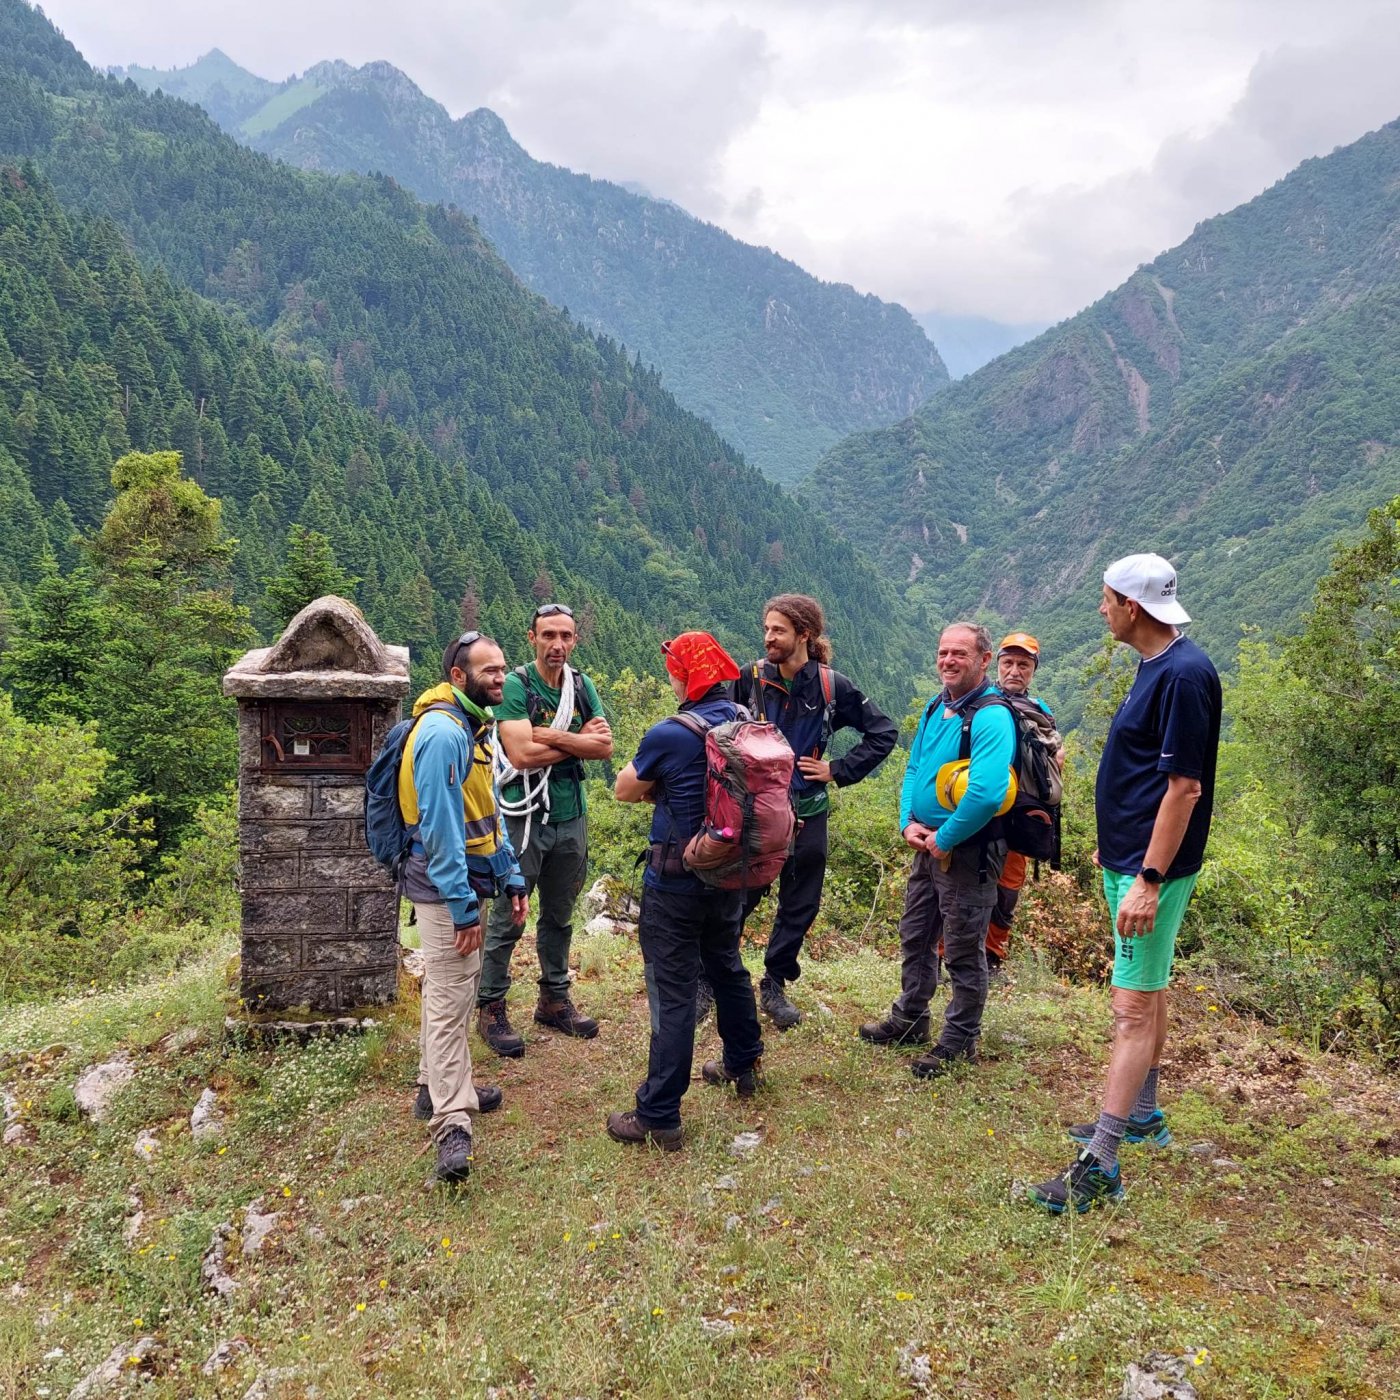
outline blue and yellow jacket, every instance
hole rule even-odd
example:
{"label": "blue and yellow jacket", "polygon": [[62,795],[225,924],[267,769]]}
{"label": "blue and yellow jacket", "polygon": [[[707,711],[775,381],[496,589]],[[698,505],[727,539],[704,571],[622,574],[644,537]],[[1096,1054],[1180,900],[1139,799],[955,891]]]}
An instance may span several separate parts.
{"label": "blue and yellow jacket", "polygon": [[[410,734],[399,771],[398,789],[401,812],[413,842],[400,887],[407,897],[447,904],[454,925],[469,925],[479,920],[479,894],[525,893],[525,884],[499,815],[494,788],[490,726],[476,721],[462,708],[451,685],[444,682],[425,691],[414,703],[413,714],[423,716]],[[434,704],[448,704],[455,708],[422,713]]]}
{"label": "blue and yellow jacket", "polygon": [[945,717],[942,695],[929,704],[914,737],[902,787],[900,815],[901,832],[914,819],[937,831],[940,850],[949,851],[978,832],[995,816],[1007,794],[1015,751],[1015,730],[1009,709],[1003,703],[989,704],[977,710],[972,719],[970,765],[967,790],[955,809],[948,811],[937,800],[936,778],[943,765],[958,760],[961,741],[962,717],[960,713]]}

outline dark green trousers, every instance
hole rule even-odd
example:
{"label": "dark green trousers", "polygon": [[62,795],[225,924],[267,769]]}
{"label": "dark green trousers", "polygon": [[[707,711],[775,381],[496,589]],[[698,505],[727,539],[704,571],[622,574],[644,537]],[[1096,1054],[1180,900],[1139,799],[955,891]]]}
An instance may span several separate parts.
{"label": "dark green trousers", "polygon": [[[587,862],[587,817],[583,815],[571,821],[546,825],[533,822],[528,849],[520,850],[524,829],[524,818],[506,818],[507,832],[519,858],[521,870],[534,906],[541,995],[565,997],[570,989],[568,970],[574,906],[583,886]],[[486,922],[479,1004],[505,998],[511,985],[510,960],[523,929],[512,924],[510,899],[492,900]]]}

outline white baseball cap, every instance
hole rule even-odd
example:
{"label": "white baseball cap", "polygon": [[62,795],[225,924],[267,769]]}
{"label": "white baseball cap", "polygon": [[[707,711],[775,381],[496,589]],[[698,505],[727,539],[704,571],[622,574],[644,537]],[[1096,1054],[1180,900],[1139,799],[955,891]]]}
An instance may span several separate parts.
{"label": "white baseball cap", "polygon": [[1191,622],[1190,616],[1177,600],[1177,575],[1171,564],[1163,557],[1154,553],[1140,553],[1127,556],[1112,563],[1104,573],[1103,580],[1108,587],[1136,602],[1153,618],[1165,624],[1179,625]]}

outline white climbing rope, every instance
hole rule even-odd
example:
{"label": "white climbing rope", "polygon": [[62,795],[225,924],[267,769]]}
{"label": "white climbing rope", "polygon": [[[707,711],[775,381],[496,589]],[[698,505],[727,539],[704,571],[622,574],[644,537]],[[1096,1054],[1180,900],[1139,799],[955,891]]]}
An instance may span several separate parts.
{"label": "white climbing rope", "polygon": [[[539,815],[547,822],[550,809],[550,766],[520,772],[511,765],[497,734],[493,738],[493,763],[499,809],[504,816],[525,818],[525,827],[519,854],[528,848],[535,815]],[[568,731],[574,716],[574,685],[572,668],[566,664],[563,669],[558,706],[549,728],[559,731]],[[507,800],[503,794],[504,786],[518,779],[522,784],[522,796],[515,800]]]}

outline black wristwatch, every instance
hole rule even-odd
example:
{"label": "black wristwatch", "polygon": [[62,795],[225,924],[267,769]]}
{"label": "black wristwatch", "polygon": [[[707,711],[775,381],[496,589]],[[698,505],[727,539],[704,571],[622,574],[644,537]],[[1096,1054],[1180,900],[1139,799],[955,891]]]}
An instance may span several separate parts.
{"label": "black wristwatch", "polygon": [[1162,885],[1165,877],[1162,872],[1153,867],[1145,866],[1139,870],[1138,875],[1145,883],[1156,886]]}

